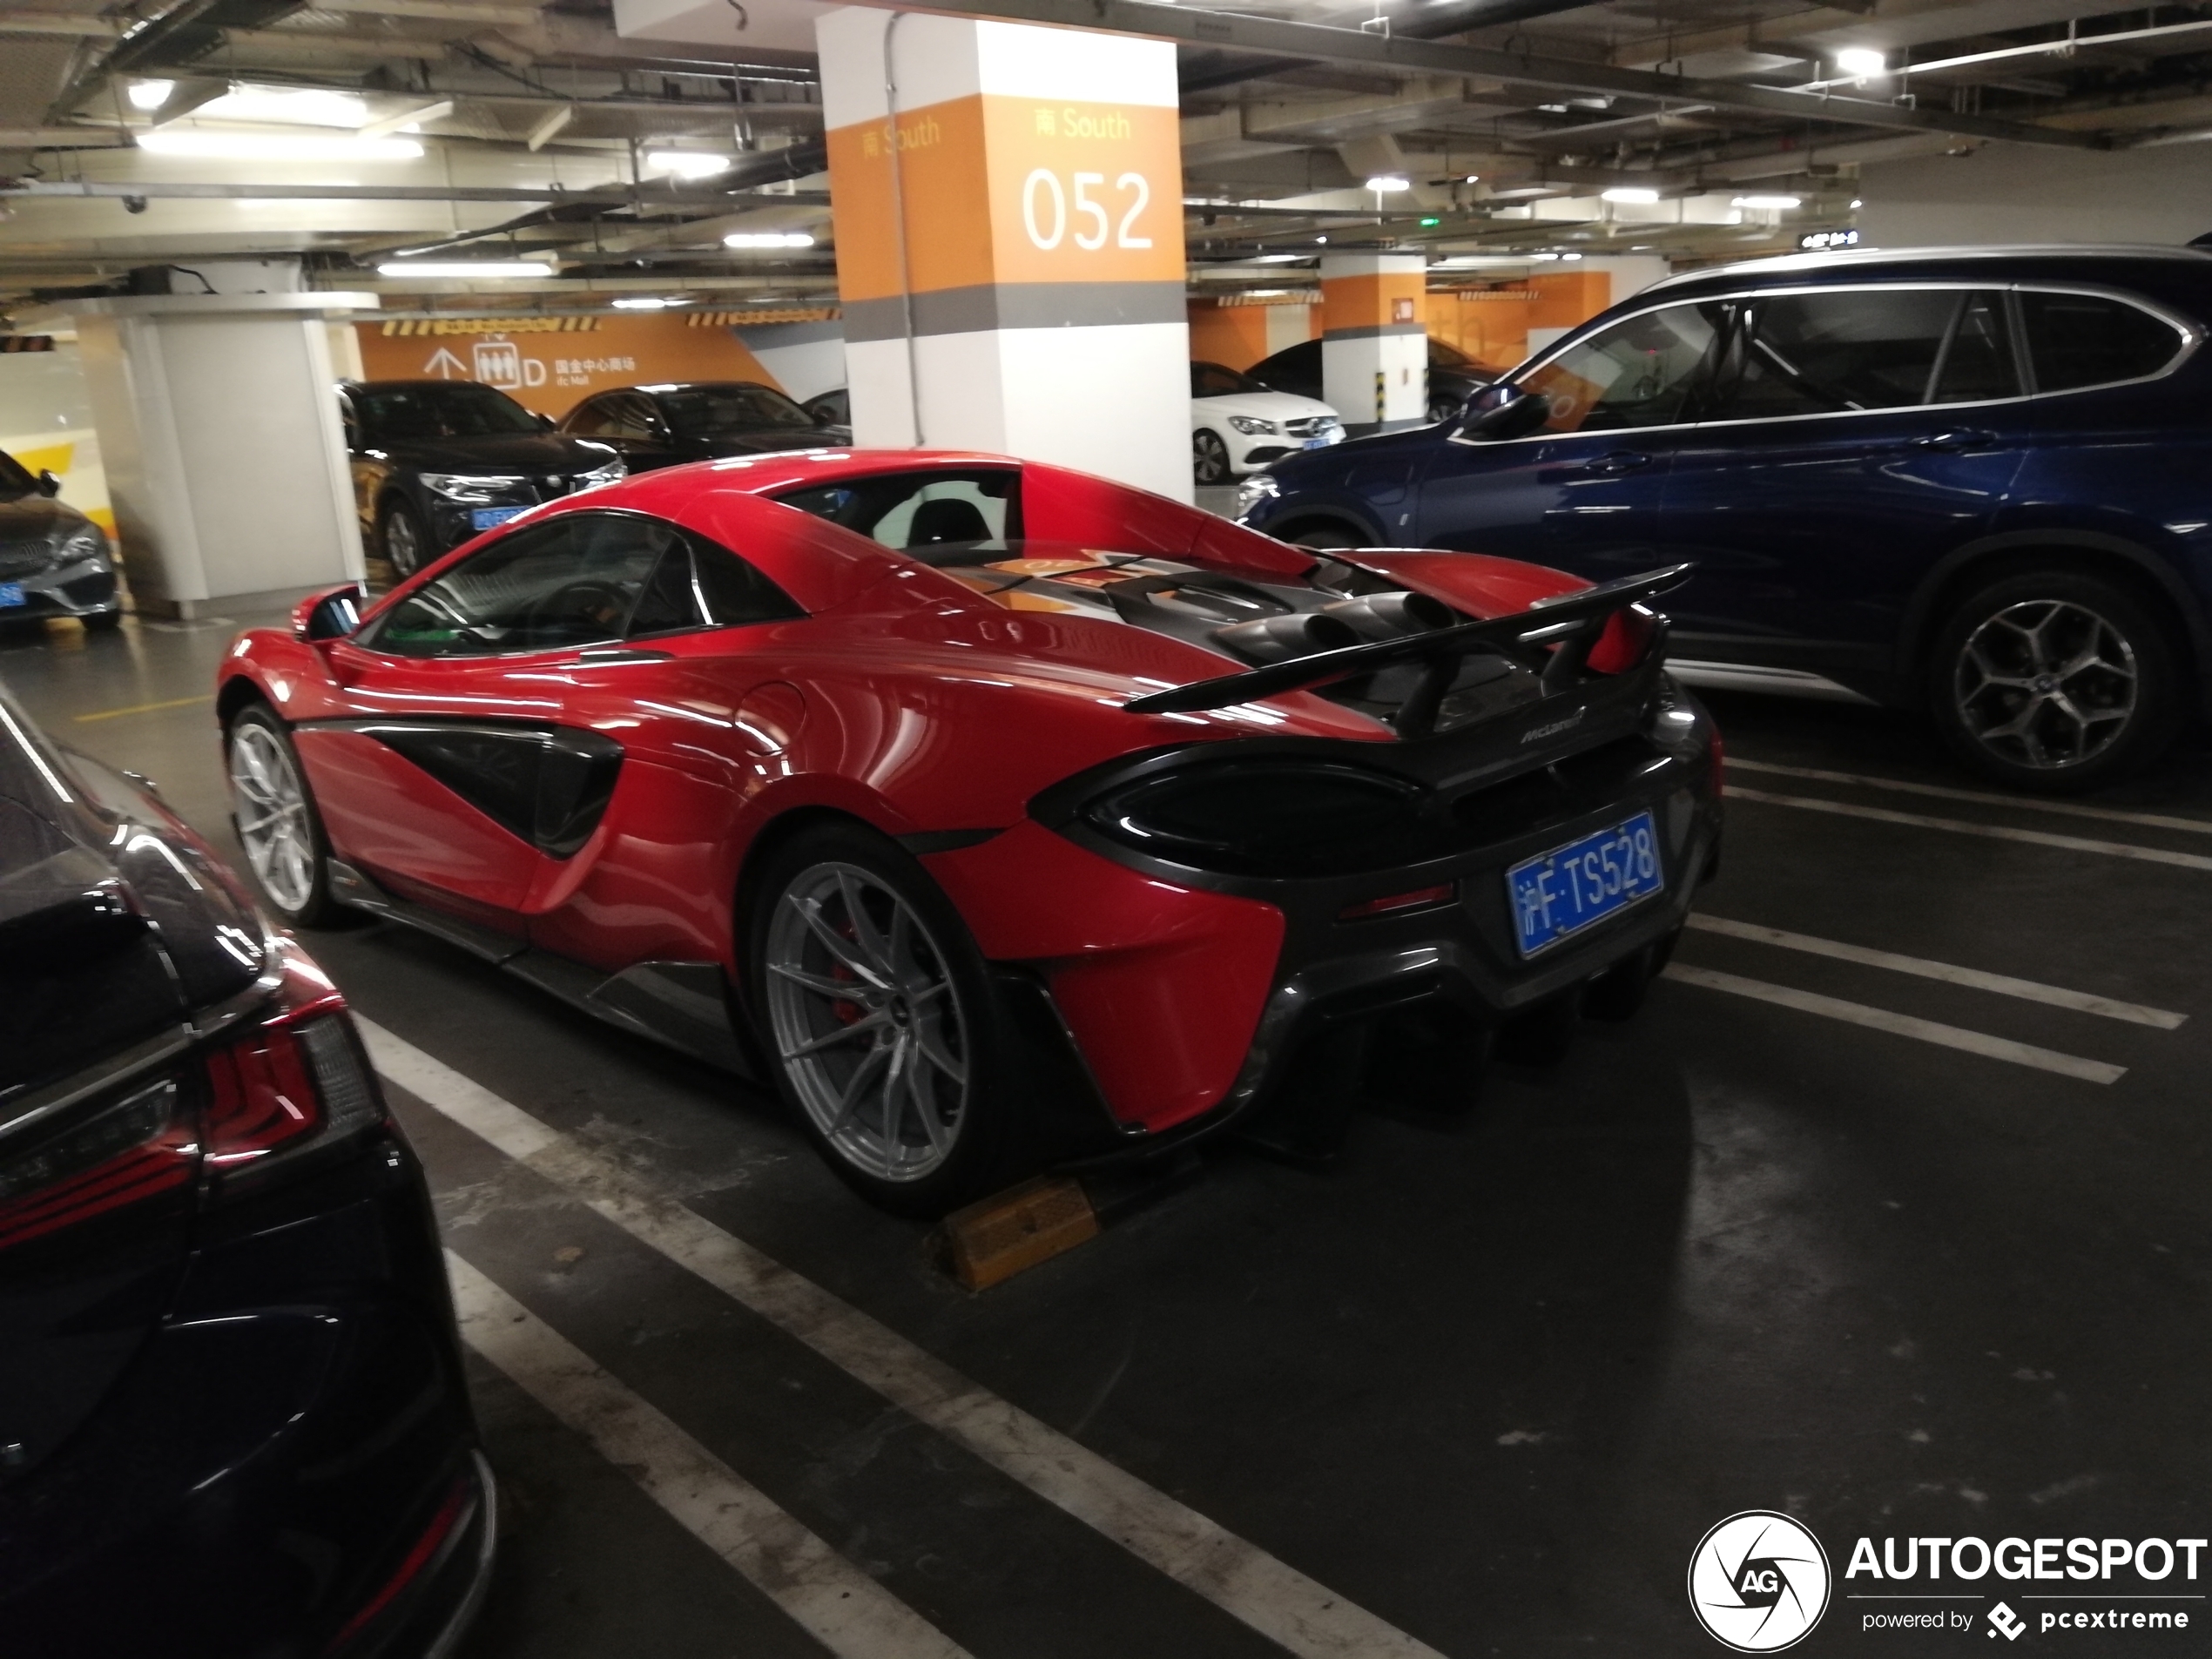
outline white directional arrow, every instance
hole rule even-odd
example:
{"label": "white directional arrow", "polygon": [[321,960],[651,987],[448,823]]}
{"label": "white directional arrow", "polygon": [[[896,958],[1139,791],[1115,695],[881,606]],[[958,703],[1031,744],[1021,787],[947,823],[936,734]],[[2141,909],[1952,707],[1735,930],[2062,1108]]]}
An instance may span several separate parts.
{"label": "white directional arrow", "polygon": [[425,366],[425,373],[435,374],[442,379],[469,378],[469,370],[466,365],[447,348],[440,347]]}

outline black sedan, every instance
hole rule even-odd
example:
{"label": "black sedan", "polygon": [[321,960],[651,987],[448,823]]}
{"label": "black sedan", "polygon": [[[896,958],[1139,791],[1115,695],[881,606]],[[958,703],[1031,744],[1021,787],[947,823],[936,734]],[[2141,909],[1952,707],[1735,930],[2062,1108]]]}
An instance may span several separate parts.
{"label": "black sedan", "polygon": [[[0,1648],[10,1654],[216,1659],[336,1653],[393,1659],[447,1652],[482,1595],[492,1554],[495,1488],[477,1447],[438,1243],[420,1167],[385,1109],[342,998],[296,944],[266,931],[233,876],[142,783],[56,747],[0,691]],[[233,743],[233,767],[287,765],[280,729],[265,722]]]}
{"label": "black sedan", "polygon": [[846,427],[825,425],[780,391],[756,381],[660,383],[602,393],[582,402],[559,423],[563,434],[612,446],[633,472],[700,460],[848,444],[852,435]]}
{"label": "black sedan", "polygon": [[556,434],[550,420],[529,411],[495,388],[468,381],[395,381],[347,383],[341,388],[341,401],[365,546],[388,560],[396,578],[404,577],[457,544],[539,502],[622,478],[628,469],[613,448]]}
{"label": "black sedan", "polygon": [[96,523],[56,499],[60,485],[51,471],[34,475],[10,456],[0,452],[0,626],[56,617],[78,617],[89,630],[114,628],[123,619],[122,601],[109,539]]}
{"label": "black sedan", "polygon": [[[1453,347],[1432,338],[1428,342],[1427,419],[1433,423],[1454,417],[1474,394],[1499,379],[1501,373],[1477,362]],[[1316,339],[1285,348],[1254,365],[1245,373],[1271,389],[1313,399],[1323,399],[1323,343]]]}

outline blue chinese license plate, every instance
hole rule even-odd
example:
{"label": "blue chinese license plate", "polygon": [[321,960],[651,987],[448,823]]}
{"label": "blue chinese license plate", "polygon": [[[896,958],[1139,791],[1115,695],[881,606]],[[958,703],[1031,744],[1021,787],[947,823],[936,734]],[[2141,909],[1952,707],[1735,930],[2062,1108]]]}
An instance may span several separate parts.
{"label": "blue chinese license plate", "polygon": [[1326,437],[1313,437],[1304,441],[1301,446],[1303,449],[1310,450],[1329,446],[1334,441]]}
{"label": "blue chinese license plate", "polygon": [[1529,957],[1663,888],[1663,873],[1652,814],[1646,811],[1615,826],[1597,832],[1520,863],[1507,872],[1508,893],[1514,915],[1521,954]]}
{"label": "blue chinese license plate", "polygon": [[27,603],[24,589],[21,583],[0,583],[0,608],[21,607]]}
{"label": "blue chinese license plate", "polygon": [[472,529],[478,533],[507,522],[527,509],[524,506],[474,508],[470,515]]}

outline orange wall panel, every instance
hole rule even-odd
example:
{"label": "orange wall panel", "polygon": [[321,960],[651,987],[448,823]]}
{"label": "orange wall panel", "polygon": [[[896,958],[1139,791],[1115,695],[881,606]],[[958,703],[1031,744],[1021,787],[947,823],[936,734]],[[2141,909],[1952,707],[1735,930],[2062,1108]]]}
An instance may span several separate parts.
{"label": "orange wall panel", "polygon": [[1607,309],[1612,302],[1611,275],[1602,272],[1548,273],[1530,278],[1527,285],[1535,293],[1527,326],[1535,328],[1571,328]]}
{"label": "orange wall panel", "polygon": [[398,320],[354,325],[367,379],[441,379],[482,381],[506,392],[529,409],[558,418],[592,393],[630,385],[677,381],[744,380],[777,386],[775,380],[727,327],[695,327],[681,314],[631,316]]}
{"label": "orange wall panel", "polygon": [[1216,362],[1238,370],[1246,369],[1269,354],[1267,341],[1267,316],[1271,307],[1253,305],[1224,307],[1203,300],[1192,302],[1188,308],[1192,361]]}

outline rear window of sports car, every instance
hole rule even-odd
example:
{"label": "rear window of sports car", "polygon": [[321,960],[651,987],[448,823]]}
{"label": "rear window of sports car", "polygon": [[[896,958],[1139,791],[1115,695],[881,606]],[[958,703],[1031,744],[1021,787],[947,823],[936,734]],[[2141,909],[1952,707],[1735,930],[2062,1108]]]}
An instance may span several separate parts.
{"label": "rear window of sports car", "polygon": [[880,475],[784,493],[775,500],[864,535],[895,550],[1018,538],[1022,535],[1018,473],[1011,469],[991,469],[956,472],[935,469]]}

